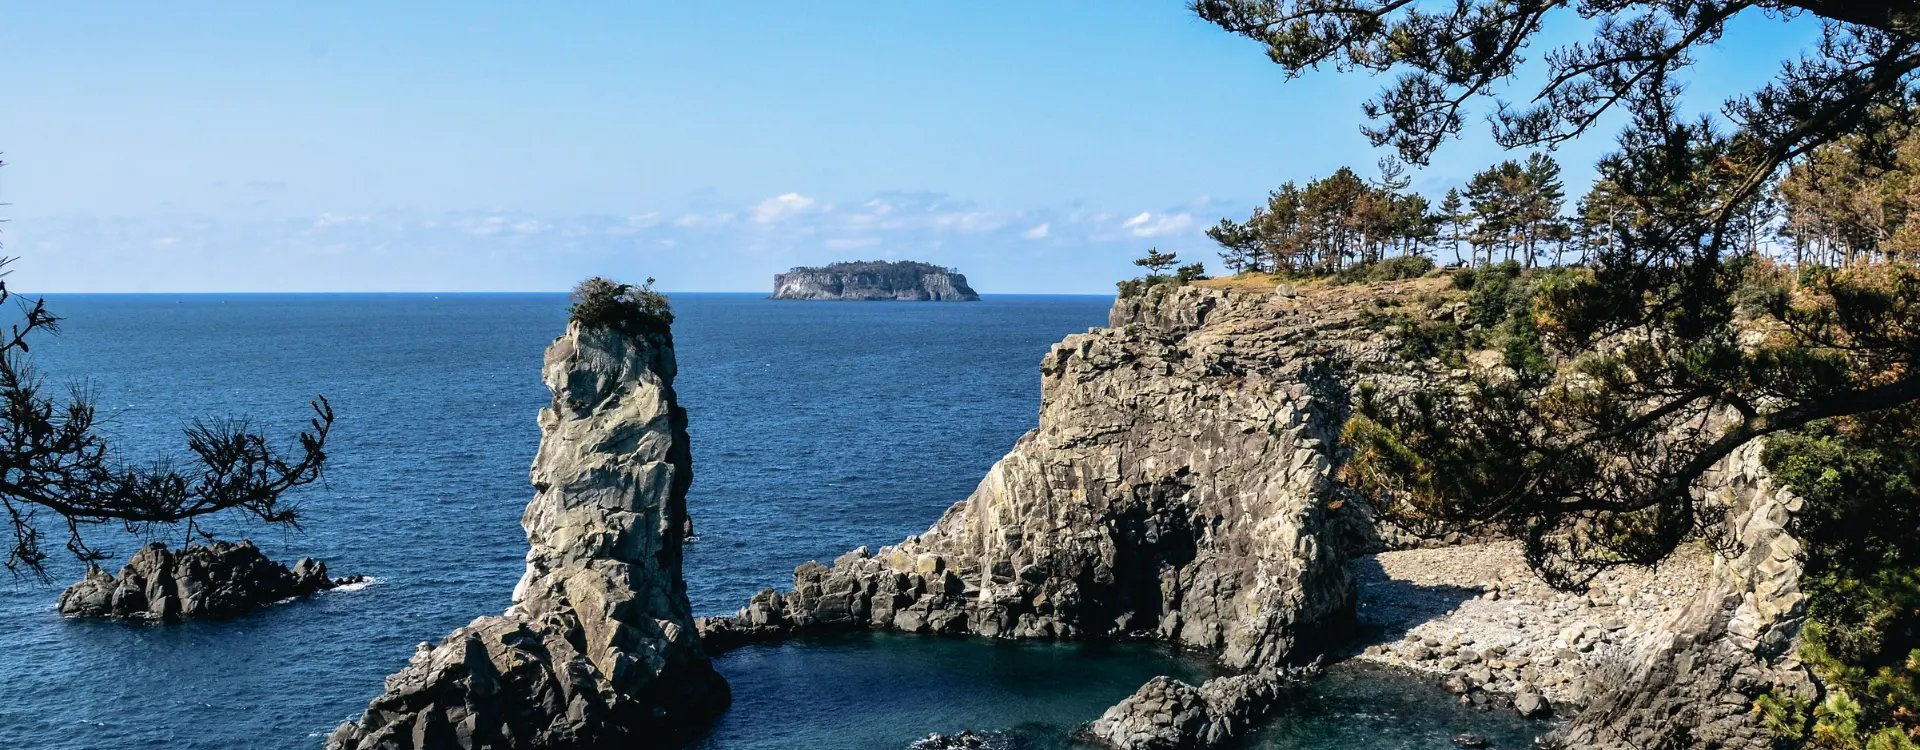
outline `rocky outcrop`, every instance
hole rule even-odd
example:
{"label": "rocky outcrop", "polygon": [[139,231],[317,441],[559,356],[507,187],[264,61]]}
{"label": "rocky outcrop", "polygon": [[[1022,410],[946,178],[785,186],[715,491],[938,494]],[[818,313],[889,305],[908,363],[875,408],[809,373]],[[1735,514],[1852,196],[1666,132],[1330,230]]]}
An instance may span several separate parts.
{"label": "rocky outcrop", "polygon": [[979,301],[979,296],[967,283],[965,276],[954,270],[932,264],[906,261],[896,262],[845,262],[819,267],[799,267],[775,276],[773,299],[795,300],[910,301]]}
{"label": "rocky outcrop", "polygon": [[1180,750],[1218,746],[1244,736],[1253,724],[1284,701],[1288,694],[1319,676],[1318,666],[1295,668],[1280,668],[1211,679],[1197,687],[1166,676],[1153,678],[1131,696],[1112,707],[1086,728],[1087,735],[1116,750]]}
{"label": "rocky outcrop", "polygon": [[[1622,571],[1585,596],[1552,591],[1534,579],[1511,542],[1457,537],[1439,548],[1374,524],[1332,476],[1342,457],[1336,444],[1354,389],[1394,392],[1435,377],[1465,377],[1468,371],[1415,372],[1408,367],[1382,317],[1403,312],[1448,322],[1466,313],[1439,278],[1385,284],[1249,290],[1159,287],[1116,302],[1108,328],[1066,338],[1042,362],[1042,408],[1038,427],[1020,440],[971,494],[920,536],[797,568],[791,591],[761,591],[737,615],[701,623],[716,646],[822,629],[867,628],[1028,638],[1151,637],[1217,654],[1224,666],[1256,676],[1332,645],[1351,653],[1384,634],[1362,657],[1430,672],[1470,704],[1568,719],[1555,740],[1570,748],[1752,748],[1768,745],[1751,707],[1765,690],[1812,691],[1792,654],[1801,619],[1798,545],[1784,530],[1799,501],[1767,479],[1754,445],[1724,463],[1704,490],[1727,510],[1715,551],[1681,555],[1657,571]],[[1162,680],[1151,683],[1101,723],[1102,741],[1126,747],[1168,741],[1203,744],[1216,735],[1205,690]],[[1362,579],[1410,592],[1401,611],[1351,628],[1357,570]]]}
{"label": "rocky outcrop", "polygon": [[69,587],[59,598],[58,609],[63,616],[89,618],[171,619],[233,615],[275,602],[363,580],[359,577],[331,579],[323,562],[303,557],[291,569],[266,557],[250,541],[235,543],[215,542],[205,545],[189,545],[177,553],[158,542],[148,544],[131,557],[117,576],[92,566],[84,579]]}
{"label": "rocky outcrop", "polygon": [[478,619],[433,647],[423,643],[406,667],[387,679],[385,694],[373,701],[360,719],[337,728],[328,748],[583,748],[663,746],[724,710],[730,697],[696,637],[681,571],[686,522],[685,496],[692,478],[685,412],[677,404],[672,386],[676,361],[667,331],[633,332],[574,324],[547,350],[544,377],[554,399],[538,416],[543,437],[530,474],[537,493],[522,519],[530,544],[526,569],[505,615]]}
{"label": "rocky outcrop", "polygon": [[810,562],[797,568],[791,592],[761,591],[735,616],[702,624],[715,645],[815,629],[866,628],[1023,638],[1150,637],[1214,653],[1230,668],[1255,670],[1313,654],[1330,627],[1347,621],[1354,591],[1334,529],[1339,493],[1330,475],[1347,397],[1323,370],[1334,352],[1312,328],[1356,323],[1319,315],[1281,298],[1190,288],[1117,303],[1108,328],[1066,338],[1043,360],[1040,424],[995,465],[969,498],[955,505],[928,531],[892,546],[851,551],[828,566]]}

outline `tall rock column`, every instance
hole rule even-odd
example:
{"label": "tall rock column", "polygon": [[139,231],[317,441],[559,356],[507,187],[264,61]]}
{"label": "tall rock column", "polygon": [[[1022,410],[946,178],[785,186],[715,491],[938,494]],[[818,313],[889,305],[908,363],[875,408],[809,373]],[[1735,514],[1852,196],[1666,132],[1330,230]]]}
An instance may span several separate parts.
{"label": "tall rock column", "polygon": [[685,498],[692,476],[685,412],[677,404],[672,385],[676,367],[668,330],[574,324],[547,349],[543,377],[554,399],[538,416],[543,438],[531,472],[537,493],[522,519],[530,544],[526,569],[505,615],[477,619],[433,647],[423,644],[403,670],[387,679],[385,694],[374,700],[359,720],[341,725],[330,737],[327,748],[588,748],[666,745],[726,709],[729,687],[713,669],[696,636],[682,574]]}

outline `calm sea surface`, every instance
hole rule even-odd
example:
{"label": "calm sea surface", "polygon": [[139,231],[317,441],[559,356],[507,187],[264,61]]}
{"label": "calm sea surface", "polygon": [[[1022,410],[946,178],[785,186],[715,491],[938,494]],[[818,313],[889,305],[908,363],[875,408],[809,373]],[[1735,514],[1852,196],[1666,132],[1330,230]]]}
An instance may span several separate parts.
{"label": "calm sea surface", "polygon": [[[316,748],[333,725],[360,712],[417,644],[506,606],[526,549],[518,518],[530,494],[526,472],[539,438],[533,415],[548,399],[539,377],[543,348],[564,326],[564,296],[552,295],[60,295],[49,299],[66,332],[34,342],[34,360],[48,380],[92,389],[127,460],[150,461],[183,444],[181,428],[197,417],[243,416],[275,436],[291,436],[306,419],[306,399],[325,393],[339,413],[327,479],[298,495],[308,517],[303,531],[227,526],[280,559],[321,556],[336,572],[374,575],[375,585],[275,606],[243,619],[158,626],[64,621],[51,609],[59,588],[0,579],[0,748]],[[778,303],[755,295],[687,294],[676,296],[680,400],[690,413],[696,476],[689,503],[698,536],[685,569],[697,613],[728,613],[760,587],[786,584],[794,564],[916,534],[961,497],[1037,418],[1039,358],[1062,336],[1103,324],[1109,297],[993,296],[978,304]],[[739,650],[719,660],[737,699],[703,748],[898,748],[930,731],[1009,729],[1035,747],[1063,747],[1068,733],[1157,673],[1204,679],[1208,666],[1145,647],[1014,643],[860,634]],[[1443,692],[1392,675],[1341,668],[1257,740],[1260,748],[1444,748],[1449,734],[1470,729],[1493,737],[1497,747],[1520,747],[1536,727],[1457,708]],[[103,527],[90,536],[123,560],[141,541]],[[79,577],[81,567],[63,558],[52,571],[60,586]]]}

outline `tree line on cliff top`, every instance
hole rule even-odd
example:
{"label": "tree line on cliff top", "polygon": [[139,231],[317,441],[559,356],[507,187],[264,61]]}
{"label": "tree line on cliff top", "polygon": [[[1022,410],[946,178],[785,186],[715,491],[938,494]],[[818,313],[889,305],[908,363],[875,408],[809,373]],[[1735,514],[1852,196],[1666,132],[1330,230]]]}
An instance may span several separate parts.
{"label": "tree line on cliff top", "polygon": [[[1598,180],[1585,195],[1569,206],[1560,164],[1548,153],[1532,153],[1521,159],[1508,159],[1476,173],[1463,185],[1448,189],[1438,204],[1407,188],[1410,180],[1401,161],[1383,159],[1379,176],[1368,181],[1349,166],[1303,183],[1285,182],[1242,220],[1223,218],[1205,233],[1219,245],[1222,266],[1232,274],[1326,275],[1400,256],[1418,256],[1459,266],[1482,267],[1510,261],[1528,267],[1589,264],[1610,252],[1619,232],[1617,223],[1636,220],[1634,200],[1609,179]],[[1819,266],[1842,267],[1920,259],[1920,150],[1920,130],[1904,125],[1823,145],[1790,162],[1780,176],[1743,208],[1732,237],[1738,251],[1780,259],[1797,267]]]}

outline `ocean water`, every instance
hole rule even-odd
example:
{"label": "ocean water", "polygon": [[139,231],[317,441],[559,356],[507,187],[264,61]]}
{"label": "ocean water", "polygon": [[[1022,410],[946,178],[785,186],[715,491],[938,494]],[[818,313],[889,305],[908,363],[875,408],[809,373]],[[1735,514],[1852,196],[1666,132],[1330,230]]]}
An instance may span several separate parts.
{"label": "ocean water", "polygon": [[[304,423],[306,399],[325,393],[339,413],[326,480],[298,494],[307,521],[299,532],[228,524],[219,533],[250,537],[278,559],[321,556],[337,574],[369,574],[376,583],[274,606],[241,619],[159,625],[65,621],[52,610],[60,588],[83,572],[64,557],[51,568],[55,585],[0,581],[0,748],[314,748],[334,724],[359,713],[416,645],[506,606],[526,549],[518,518],[530,493],[526,473],[539,437],[533,414],[548,400],[539,378],[542,351],[565,321],[562,295],[342,295],[66,295],[49,298],[66,331],[34,342],[33,359],[46,380],[92,391],[126,460],[152,461],[182,446],[181,429],[197,417],[245,416],[270,435],[290,436]],[[697,613],[728,613],[758,588],[786,583],[795,564],[918,533],[961,497],[1036,418],[1040,358],[1059,337],[1104,323],[1108,297],[993,296],[978,305],[782,303],[752,295],[686,294],[676,296],[680,399],[690,414],[696,477],[689,503],[699,538],[690,547],[685,571]],[[718,661],[737,697],[702,748],[896,748],[931,731],[1010,729],[1034,747],[1071,746],[1068,733],[1157,673],[1204,679],[1208,664],[1147,646],[1035,644],[888,635],[856,635],[736,650]],[[1427,748],[1455,732],[1473,730],[1515,748],[1540,728],[1462,709],[1429,684],[1343,666],[1267,729],[1258,748]],[[123,558],[143,541],[109,527],[89,529],[89,540]]]}

